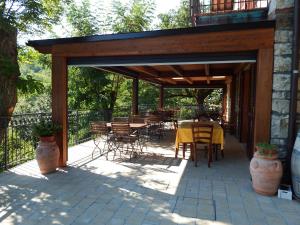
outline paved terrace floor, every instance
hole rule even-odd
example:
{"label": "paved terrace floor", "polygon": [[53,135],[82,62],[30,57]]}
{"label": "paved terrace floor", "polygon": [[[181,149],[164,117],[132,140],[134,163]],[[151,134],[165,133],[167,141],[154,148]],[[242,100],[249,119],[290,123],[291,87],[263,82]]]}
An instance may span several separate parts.
{"label": "paved terrace floor", "polygon": [[189,160],[174,159],[174,137],[168,138],[162,141],[149,144],[146,152],[137,158],[130,161],[127,157],[108,161],[103,157],[92,160],[90,154],[93,148],[93,142],[87,142],[69,149],[69,166],[45,177],[39,174],[36,161],[28,162],[0,175],[0,224],[22,224],[26,225],[35,224],[43,225],[50,224],[113,224],[142,225],[199,224],[253,224],[273,225],[286,224],[293,225],[300,224],[300,206],[299,202],[261,196],[252,191],[248,167],[249,163],[241,146],[232,136],[226,136],[225,158],[213,163],[211,168],[207,168],[206,160],[203,158],[196,169]]}

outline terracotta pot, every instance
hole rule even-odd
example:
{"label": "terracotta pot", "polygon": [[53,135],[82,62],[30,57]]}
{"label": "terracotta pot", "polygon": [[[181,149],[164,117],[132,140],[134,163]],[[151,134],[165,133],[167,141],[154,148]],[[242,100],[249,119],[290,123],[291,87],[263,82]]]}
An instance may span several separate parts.
{"label": "terracotta pot", "polygon": [[57,167],[58,167],[59,153],[59,149],[55,141],[55,140],[54,136],[51,136],[47,137],[41,137],[36,150],[36,159],[38,163],[41,173],[44,174],[50,173],[56,171]]}
{"label": "terracotta pot", "polygon": [[255,191],[260,194],[265,195],[269,195],[269,196],[273,195],[277,192],[280,182],[282,175],[282,165],[280,160],[274,159],[267,159],[263,157],[256,152],[250,163],[250,171],[252,178],[252,184]]}

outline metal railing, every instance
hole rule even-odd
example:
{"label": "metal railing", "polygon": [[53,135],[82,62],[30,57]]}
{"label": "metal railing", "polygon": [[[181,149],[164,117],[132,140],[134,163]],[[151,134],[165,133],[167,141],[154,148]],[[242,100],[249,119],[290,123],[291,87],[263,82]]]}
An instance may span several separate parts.
{"label": "metal railing", "polygon": [[[38,123],[41,120],[51,121],[51,113],[31,113],[29,114],[25,114],[15,115],[10,118],[6,117],[0,117],[0,172],[32,159],[35,157],[35,150],[38,140],[32,133],[32,129],[33,125]],[[68,145],[71,146],[87,141],[91,139],[90,126],[90,121],[103,121],[101,120],[109,121],[112,117],[125,116],[129,116],[131,111],[131,107],[125,107],[121,108],[115,108],[113,114],[110,110],[90,111],[68,111]],[[185,105],[178,108],[176,117],[179,119],[189,119],[194,117],[195,113],[199,112],[199,107],[196,105]],[[142,105],[139,108],[141,116],[147,112],[156,109],[155,105]],[[207,112],[220,111],[220,108],[218,107],[207,109],[203,109]],[[165,107],[169,109],[173,107]]]}
{"label": "metal railing", "polygon": [[[51,113],[31,113],[29,114],[25,114],[15,115],[10,118],[6,117],[0,117],[0,171],[2,171],[32,159],[35,157],[35,150],[38,140],[32,133],[32,129],[33,125],[38,123],[41,120],[51,121]],[[112,114],[110,110],[90,111],[68,111],[68,142],[69,146],[75,145],[91,139],[91,136],[89,128],[90,121],[105,120],[109,120],[113,116],[118,116],[120,113],[130,115],[130,108],[124,108],[118,109]]]}
{"label": "metal railing", "polygon": [[[227,14],[235,12],[239,12],[252,11],[257,9],[261,9],[268,8],[270,0],[191,0],[190,3],[190,9],[192,21],[193,26],[199,25],[198,24],[203,21],[196,20],[200,17],[207,16],[205,17],[210,17],[219,15],[224,14],[222,15]],[[240,18],[236,18],[234,19],[238,19]],[[255,16],[254,14],[252,17]]]}

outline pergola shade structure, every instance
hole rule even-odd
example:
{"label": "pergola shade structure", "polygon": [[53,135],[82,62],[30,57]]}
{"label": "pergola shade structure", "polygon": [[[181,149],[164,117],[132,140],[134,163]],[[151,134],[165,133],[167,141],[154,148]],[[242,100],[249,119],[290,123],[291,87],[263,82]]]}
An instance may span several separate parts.
{"label": "pergola shade structure", "polygon": [[[234,99],[234,82],[230,82],[235,75],[250,67],[252,72],[255,92],[253,96],[253,102],[252,137],[251,142],[269,141],[272,86],[274,21],[261,21],[252,23],[238,24],[215,25],[181,29],[110,35],[100,35],[84,37],[29,41],[28,45],[33,47],[41,53],[52,54],[52,116],[54,121],[62,124],[63,130],[57,136],[57,141],[60,148],[60,165],[65,167],[67,159],[67,65],[85,66],[122,74],[134,79],[133,88],[133,106],[137,112],[137,101],[138,80],[142,79],[160,87],[162,97],[164,88],[201,87],[227,87],[231,86],[229,95]],[[159,105],[163,105],[161,98]]]}

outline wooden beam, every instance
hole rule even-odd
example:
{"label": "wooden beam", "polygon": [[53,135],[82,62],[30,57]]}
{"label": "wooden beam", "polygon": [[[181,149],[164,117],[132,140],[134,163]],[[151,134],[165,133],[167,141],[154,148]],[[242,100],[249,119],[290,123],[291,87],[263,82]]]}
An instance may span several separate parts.
{"label": "wooden beam", "polygon": [[[233,69],[214,69],[210,68],[210,72],[209,76],[226,76],[233,75]],[[184,71],[184,73],[182,77],[206,77],[205,71],[193,70],[191,71]],[[174,77],[173,75],[168,72],[163,71],[161,72],[160,73],[160,77]]]}
{"label": "wooden beam", "polygon": [[157,106],[161,109],[163,109],[164,105],[164,86],[161,85],[159,88],[160,92],[159,90],[159,106]]}
{"label": "wooden beam", "polygon": [[181,66],[175,65],[168,65],[168,66],[176,75],[180,77],[184,77],[184,71],[179,67]]}
{"label": "wooden beam", "polygon": [[207,84],[210,84],[210,76],[209,78],[210,73],[210,69],[209,64],[205,64],[204,67],[205,65],[205,73],[207,80]]}
{"label": "wooden beam", "polygon": [[250,63],[241,63],[237,65],[234,71],[235,74],[237,74],[242,71],[245,71],[250,69],[251,65]]}
{"label": "wooden beam", "polygon": [[259,49],[258,53],[256,73],[256,77],[260,79],[256,79],[256,89],[255,100],[254,133],[254,145],[259,142],[269,142],[270,138],[271,109],[272,103],[272,82],[273,60],[273,49],[271,48],[269,49]]}
{"label": "wooden beam", "polygon": [[230,31],[209,32],[203,33],[194,33],[175,35],[169,35],[154,37],[140,38],[121,40],[110,40],[94,42],[75,43],[57,44],[52,47],[52,53],[58,55],[71,57],[90,56],[104,56],[145,55],[174,54],[204,53],[221,52],[255,51],[260,48],[273,48],[274,28],[259,28],[255,29]]}
{"label": "wooden beam", "polygon": [[184,71],[179,67],[181,66],[175,65],[170,65],[168,66],[177,76],[182,77],[183,77],[185,81],[186,81],[190,84],[193,84],[193,81],[189,78],[184,76]]}
{"label": "wooden beam", "polygon": [[134,78],[138,77],[138,75],[129,73],[126,73],[126,74],[120,71],[110,67],[92,67],[94,68],[105,72],[112,73],[116,73],[124,76],[130,78]]}
{"label": "wooden beam", "polygon": [[132,90],[132,115],[138,115],[139,111],[138,113],[138,95],[139,83],[139,79],[135,78],[133,79]]}
{"label": "wooden beam", "polygon": [[155,78],[159,77],[159,73],[155,70],[150,67],[142,66],[135,66],[130,68],[141,73],[146,74],[152,77],[156,77]]}
{"label": "wooden beam", "polygon": [[177,82],[171,78],[157,78],[161,81],[162,81],[172,84],[177,84]]}
{"label": "wooden beam", "polygon": [[178,84],[174,85],[170,84],[164,85],[164,88],[201,88],[210,89],[208,88],[214,89],[219,88],[223,88],[226,86],[223,84],[196,84],[194,83],[193,85],[187,84]]}
{"label": "wooden beam", "polygon": [[65,57],[58,56],[52,55],[52,119],[54,123],[61,124],[62,130],[56,134],[56,142],[59,148],[60,153],[59,162],[59,166],[62,167],[66,166],[68,155],[68,121],[67,90],[67,83],[68,85],[67,76],[67,62]]}
{"label": "wooden beam", "polygon": [[141,76],[138,72],[128,69],[124,67],[96,67],[99,69],[105,71],[114,73],[118,73],[118,74],[126,76],[130,78],[138,78],[146,81],[152,84],[157,85],[161,85],[161,82],[158,80],[148,76]]}

